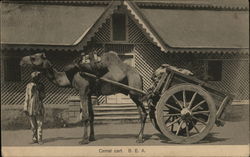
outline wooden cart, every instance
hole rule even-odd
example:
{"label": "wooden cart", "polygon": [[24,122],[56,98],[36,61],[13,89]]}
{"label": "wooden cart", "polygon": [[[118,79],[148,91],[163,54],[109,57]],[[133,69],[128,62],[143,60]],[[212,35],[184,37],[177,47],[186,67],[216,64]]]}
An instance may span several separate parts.
{"label": "wooden cart", "polygon": [[[203,139],[211,130],[215,123],[218,126],[223,126],[224,122],[220,119],[224,110],[226,106],[231,104],[234,96],[229,93],[224,92],[194,77],[187,75],[181,73],[168,67],[164,67],[165,71],[160,77],[158,82],[150,92],[146,93],[142,91],[117,82],[105,79],[100,80],[111,83],[125,89],[131,90],[135,91],[144,95],[147,101],[149,110],[149,115],[152,123],[155,128],[164,135],[176,143],[195,143]],[[96,78],[96,76],[88,73],[84,73],[84,75],[94,78]]]}
{"label": "wooden cart", "polygon": [[230,94],[217,89],[209,84],[194,77],[180,73],[165,66],[166,71],[163,73],[156,86],[152,91],[148,98],[149,110],[150,118],[155,128],[163,134],[174,142],[179,143],[195,143],[199,141],[205,137],[210,131],[215,124],[218,126],[223,126],[224,122],[220,119],[224,110],[226,106],[231,104],[234,96]]}

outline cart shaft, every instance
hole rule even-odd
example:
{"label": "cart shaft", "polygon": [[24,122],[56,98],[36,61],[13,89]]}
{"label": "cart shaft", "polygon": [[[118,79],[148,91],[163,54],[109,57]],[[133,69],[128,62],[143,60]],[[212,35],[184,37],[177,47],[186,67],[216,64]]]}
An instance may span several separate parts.
{"label": "cart shaft", "polygon": [[143,95],[147,95],[145,94],[147,93],[139,89],[123,84],[112,80],[103,78],[99,78],[95,75],[85,72],[82,72],[81,74],[86,76],[89,77],[93,78],[94,79],[100,79],[101,81],[109,83],[122,88],[125,89],[132,91],[134,91]]}

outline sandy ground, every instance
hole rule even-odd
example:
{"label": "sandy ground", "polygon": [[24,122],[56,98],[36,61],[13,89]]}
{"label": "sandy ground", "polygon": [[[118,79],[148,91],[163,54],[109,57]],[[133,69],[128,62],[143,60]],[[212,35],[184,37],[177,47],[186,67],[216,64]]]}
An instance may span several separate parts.
{"label": "sandy ground", "polygon": [[[116,124],[96,125],[95,128],[96,140],[88,144],[88,146],[127,146],[129,145],[134,146],[138,145],[145,146],[152,146],[173,145],[173,143],[154,129],[151,123],[147,123],[145,129],[145,133],[146,141],[141,144],[136,144],[136,137],[139,130],[140,126],[139,124]],[[238,145],[249,144],[249,121],[242,121],[240,122],[227,122],[224,127],[218,127],[214,126],[213,130],[208,134],[206,138],[199,142],[198,144],[207,145]],[[76,127],[72,128],[45,129],[43,133],[44,135],[44,146],[79,146],[78,142],[81,140],[83,129],[80,127]],[[7,131],[1,131],[1,136],[2,146],[39,146],[36,144],[31,144],[31,130],[21,130],[11,131],[5,130]]]}

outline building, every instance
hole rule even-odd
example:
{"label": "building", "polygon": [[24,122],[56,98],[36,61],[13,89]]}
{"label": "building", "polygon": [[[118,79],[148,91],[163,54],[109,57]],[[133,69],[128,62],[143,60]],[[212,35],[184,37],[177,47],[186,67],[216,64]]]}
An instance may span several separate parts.
{"label": "building", "polygon": [[[22,56],[39,52],[45,52],[47,56],[53,63],[57,69],[62,70],[65,65],[70,63],[83,52],[96,51],[100,53],[110,50],[116,51],[124,61],[133,66],[138,70],[143,77],[144,83],[144,90],[148,89],[151,83],[151,73],[162,64],[166,63],[188,69],[192,70],[198,78],[204,79],[221,89],[231,93],[236,96],[235,100],[249,100],[249,15],[248,0],[242,0],[235,1],[227,0],[210,0],[206,1],[202,0],[193,1],[189,0],[150,1],[113,1],[95,0],[91,1],[84,0],[72,1],[63,0],[61,1],[27,1],[23,2],[13,1],[2,2],[2,20],[1,43],[2,47],[1,56],[1,102],[3,105],[10,104],[23,104],[25,87],[29,79],[31,69],[27,68],[20,68],[19,61]],[[45,101],[46,104],[60,104],[67,103],[68,97],[78,93],[72,89],[57,88],[53,84],[45,80],[46,90],[48,95]],[[106,101],[120,103],[124,96],[117,95],[109,97]],[[104,101],[101,97],[99,101]]]}

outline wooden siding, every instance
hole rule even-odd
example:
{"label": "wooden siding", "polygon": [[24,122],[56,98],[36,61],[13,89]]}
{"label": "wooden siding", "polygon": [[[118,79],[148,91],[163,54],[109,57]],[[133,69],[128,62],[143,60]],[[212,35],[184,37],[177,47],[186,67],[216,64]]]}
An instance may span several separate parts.
{"label": "wooden siding", "polygon": [[[21,68],[21,82],[10,82],[2,81],[1,84],[1,104],[5,104],[3,105],[9,104],[13,105],[14,104],[21,104],[24,102],[25,90],[26,86],[31,79],[30,80],[30,75],[32,71],[32,69],[28,67],[24,67],[26,68]],[[44,83],[47,97],[45,98],[44,103],[47,104],[64,104],[68,102],[68,97],[71,96],[77,95],[77,91],[71,88],[60,88],[56,86],[50,82],[45,78],[42,78]],[[65,53],[65,57],[63,57],[63,54],[49,54],[49,57],[53,64],[54,68],[55,68],[60,71],[63,70],[63,67],[71,62],[74,55],[67,53]]]}
{"label": "wooden siding", "polygon": [[132,18],[130,16],[128,19],[128,33],[129,37],[128,35],[129,43],[139,44],[137,43],[150,43],[150,40],[146,38],[146,35],[145,37],[143,30],[142,32],[137,24],[136,26],[136,24]]}
{"label": "wooden siding", "polygon": [[220,89],[222,89],[231,93],[236,96],[235,99],[236,100],[249,100],[249,60],[234,60],[228,59],[230,60],[223,60],[222,67],[223,67],[222,74],[222,80],[218,82],[209,82],[212,84],[216,86]]}
{"label": "wooden siding", "polygon": [[[144,90],[146,90],[150,87],[151,83],[151,78],[152,72],[156,69],[162,64],[169,64],[183,68],[186,68],[194,72],[198,78],[206,72],[206,59],[212,59],[223,60],[222,75],[222,81],[213,82],[208,82],[221,89],[222,89],[235,95],[236,96],[235,100],[249,100],[249,64],[248,55],[237,55],[223,54],[225,55],[217,54],[197,54],[187,53],[167,54],[163,53],[160,48],[153,44],[147,42],[149,41],[137,25],[130,20],[129,38],[131,43],[135,42],[135,53],[136,51],[135,60],[135,67],[140,73],[143,77],[144,83]],[[136,33],[139,36],[132,36]],[[200,67],[199,69],[195,69],[194,67]],[[138,44],[138,42],[143,43],[145,44]]]}
{"label": "wooden siding", "polygon": [[[201,74],[206,72],[206,60],[209,60],[206,55],[198,55],[198,56],[191,54],[175,54],[167,55],[162,53],[156,46],[152,45],[137,45],[135,49],[136,49],[136,67],[143,77],[144,81],[144,90],[146,90],[150,87],[151,81],[150,77],[151,77],[153,71],[157,68],[162,64],[169,64],[183,68],[186,68],[194,72],[197,77]],[[213,85],[218,88],[231,93],[235,95],[235,100],[249,100],[249,60],[239,59],[237,56],[235,59],[225,55],[216,59],[217,60],[222,60],[222,81],[208,81]],[[201,67],[198,70],[193,68],[195,64]],[[193,61],[189,58],[196,58]],[[190,65],[190,61],[192,61],[193,65]]]}
{"label": "wooden siding", "polygon": [[102,24],[103,25],[99,28],[98,32],[96,32],[94,37],[92,38],[92,42],[109,42],[111,37],[111,24],[110,26],[111,19],[109,18],[105,20],[107,21],[106,22]]}

